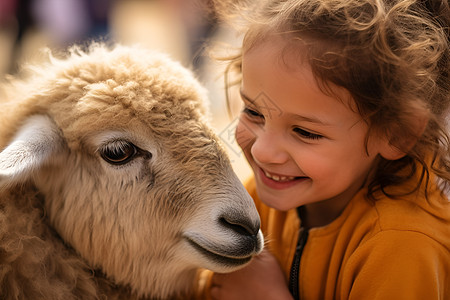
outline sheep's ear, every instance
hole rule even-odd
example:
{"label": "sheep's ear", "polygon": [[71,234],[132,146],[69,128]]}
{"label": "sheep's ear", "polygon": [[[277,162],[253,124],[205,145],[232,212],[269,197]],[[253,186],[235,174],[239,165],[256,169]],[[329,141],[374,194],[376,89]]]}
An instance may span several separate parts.
{"label": "sheep's ear", "polygon": [[9,144],[0,153],[0,178],[7,178],[17,180],[28,177],[62,147],[63,141],[58,128],[49,117],[41,115],[36,115],[27,119]]}

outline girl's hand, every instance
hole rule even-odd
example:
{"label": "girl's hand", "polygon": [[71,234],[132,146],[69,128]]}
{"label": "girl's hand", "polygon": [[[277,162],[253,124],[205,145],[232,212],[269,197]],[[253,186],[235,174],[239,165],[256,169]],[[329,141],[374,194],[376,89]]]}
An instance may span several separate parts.
{"label": "girl's hand", "polygon": [[254,258],[252,262],[244,268],[229,274],[214,274],[212,281],[211,295],[214,300],[237,300],[241,299],[250,300],[262,300],[267,299],[274,300],[293,299],[289,292],[283,272],[276,259],[269,251],[264,250],[261,254]]}

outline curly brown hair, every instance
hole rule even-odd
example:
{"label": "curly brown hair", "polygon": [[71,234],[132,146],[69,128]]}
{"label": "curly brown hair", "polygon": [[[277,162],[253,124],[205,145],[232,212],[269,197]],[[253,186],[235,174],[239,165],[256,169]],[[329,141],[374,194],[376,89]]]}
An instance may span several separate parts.
{"label": "curly brown hair", "polygon": [[[246,19],[249,23],[240,54],[230,59],[228,72],[234,69],[240,72],[242,54],[275,35],[284,37],[290,52],[295,51],[298,41],[307,46],[308,52],[302,55],[307,59],[319,84],[324,92],[331,93],[330,83],[347,89],[354,99],[358,112],[369,125],[370,131],[389,137],[389,142],[407,155],[397,160],[381,160],[373,180],[369,184],[369,197],[373,199],[377,190],[391,197],[400,196],[389,194],[387,187],[402,184],[418,173],[420,180],[411,193],[425,183],[428,192],[431,172],[437,175],[443,192],[449,189],[450,177],[450,141],[446,121],[450,100],[449,96],[450,68],[449,54],[450,12],[448,1],[424,0],[265,0],[248,7]],[[418,134],[414,124],[417,120],[417,109],[421,109],[428,120],[425,129]],[[412,139],[417,142],[412,147],[404,141]]]}

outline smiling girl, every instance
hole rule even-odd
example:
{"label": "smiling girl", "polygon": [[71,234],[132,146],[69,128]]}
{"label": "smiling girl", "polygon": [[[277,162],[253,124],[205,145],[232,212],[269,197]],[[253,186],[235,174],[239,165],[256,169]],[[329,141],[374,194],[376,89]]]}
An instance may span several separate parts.
{"label": "smiling girl", "polygon": [[205,296],[216,299],[450,299],[450,206],[446,193],[450,177],[449,138],[445,123],[449,104],[449,27],[450,13],[448,1],[380,0],[286,0],[282,1],[259,1],[251,16],[241,53],[232,63],[242,75],[240,93],[244,106],[236,131],[236,138],[254,172],[247,185],[260,213],[262,228],[267,241],[267,250],[242,270],[229,274],[213,274]]}

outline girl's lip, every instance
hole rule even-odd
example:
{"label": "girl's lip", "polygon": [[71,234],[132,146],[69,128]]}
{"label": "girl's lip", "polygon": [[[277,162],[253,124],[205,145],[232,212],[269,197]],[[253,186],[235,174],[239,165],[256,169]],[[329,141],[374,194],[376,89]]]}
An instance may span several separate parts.
{"label": "girl's lip", "polygon": [[303,181],[308,178],[306,177],[298,177],[281,175],[268,172],[261,168],[259,168],[259,173],[258,171],[259,176],[261,179],[262,183],[271,188],[281,190],[281,189],[285,189],[297,184]]}

